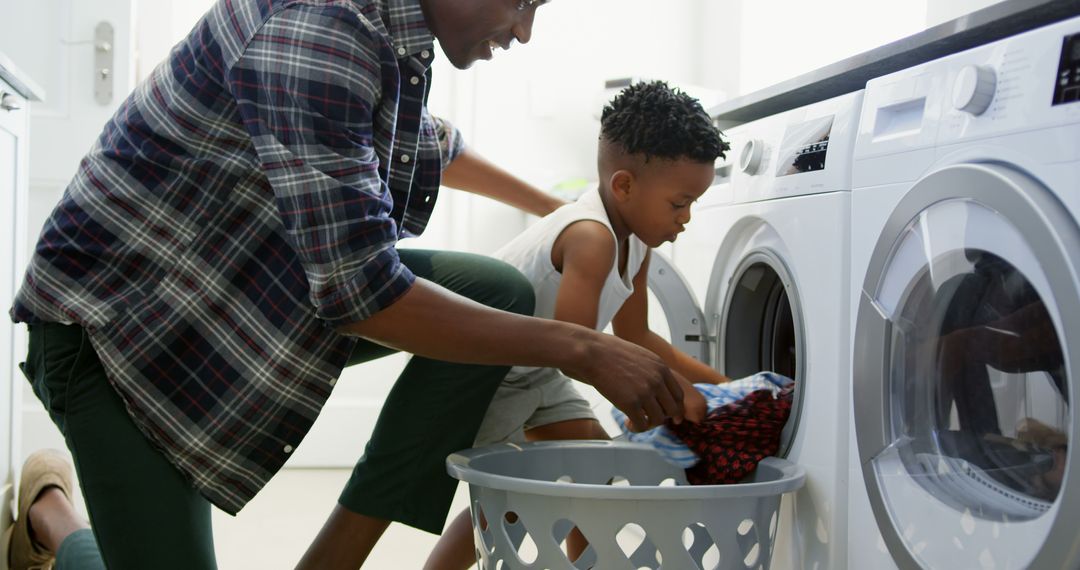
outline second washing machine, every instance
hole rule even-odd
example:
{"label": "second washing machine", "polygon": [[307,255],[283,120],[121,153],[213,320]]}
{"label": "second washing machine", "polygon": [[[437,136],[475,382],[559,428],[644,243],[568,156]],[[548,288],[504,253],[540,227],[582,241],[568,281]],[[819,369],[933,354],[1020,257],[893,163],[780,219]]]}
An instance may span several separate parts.
{"label": "second washing machine", "polygon": [[[786,569],[835,569],[844,567],[847,526],[847,410],[849,377],[845,346],[848,338],[848,230],[851,158],[862,92],[857,92],[742,125],[728,131],[734,155],[717,169],[719,182],[700,199],[687,230],[673,246],[674,263],[703,303],[699,329],[682,336],[700,336],[701,356],[733,379],[767,369],[793,378],[796,383],[796,403],[786,431],[781,454],[805,467],[808,481],[802,490],[784,501],[781,520],[774,522],[769,533],[779,533],[771,567]],[[661,289],[655,279],[650,285],[655,293]],[[673,337],[680,325],[672,323]]]}
{"label": "second washing machine", "polygon": [[1070,401],[1076,392],[1075,368],[1080,359],[1080,20],[1074,18],[868,82],[854,165],[852,200],[852,362],[853,388],[849,568],[1077,568],[1080,564],[1080,464],[1070,444],[1080,437],[1080,417]]}

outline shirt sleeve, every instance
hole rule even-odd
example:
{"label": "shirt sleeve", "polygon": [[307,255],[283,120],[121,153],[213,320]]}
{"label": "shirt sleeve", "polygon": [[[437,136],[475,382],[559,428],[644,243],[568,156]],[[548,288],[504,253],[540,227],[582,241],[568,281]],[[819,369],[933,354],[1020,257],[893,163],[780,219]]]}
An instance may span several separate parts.
{"label": "shirt sleeve", "polygon": [[339,6],[296,5],[274,14],[252,38],[239,59],[228,70],[227,79],[263,171],[269,182],[285,231],[305,271],[316,316],[332,327],[362,320],[393,303],[412,286],[415,276],[400,262],[396,248],[398,230],[390,214],[393,204],[391,193],[379,173],[380,163],[375,147],[375,137],[390,137],[391,133],[374,133],[372,112],[379,107],[382,71],[379,51],[390,49],[386,42],[361,25],[354,14]]}
{"label": "shirt sleeve", "polygon": [[[441,167],[444,171],[449,165],[461,152],[464,148],[464,142],[460,132],[454,125],[444,118],[429,115],[430,119],[434,125],[436,134],[439,144],[441,160]],[[428,113],[425,106],[424,113]]]}

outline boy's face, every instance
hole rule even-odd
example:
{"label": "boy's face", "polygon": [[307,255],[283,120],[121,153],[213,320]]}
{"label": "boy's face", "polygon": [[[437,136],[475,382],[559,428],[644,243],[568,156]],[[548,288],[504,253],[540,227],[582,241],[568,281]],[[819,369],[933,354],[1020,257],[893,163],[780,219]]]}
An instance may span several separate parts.
{"label": "boy's face", "polygon": [[666,160],[654,158],[644,165],[630,183],[629,192],[625,193],[620,201],[620,212],[629,230],[650,247],[657,247],[666,242],[674,241],[691,219],[691,208],[696,200],[707,190],[714,180],[714,164],[688,160]]}
{"label": "boy's face", "polygon": [[535,11],[548,0],[424,0],[422,5],[426,21],[449,61],[458,69],[468,69],[477,59],[492,59],[494,48],[508,49],[513,41],[524,44],[530,41]]}

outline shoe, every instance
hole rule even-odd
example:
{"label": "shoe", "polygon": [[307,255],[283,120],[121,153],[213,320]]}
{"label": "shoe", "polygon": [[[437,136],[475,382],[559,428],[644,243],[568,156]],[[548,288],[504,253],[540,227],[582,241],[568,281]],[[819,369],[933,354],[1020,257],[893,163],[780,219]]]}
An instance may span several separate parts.
{"label": "shoe", "polygon": [[52,568],[55,561],[55,553],[50,552],[31,538],[28,517],[29,508],[37,497],[49,487],[58,487],[70,501],[74,479],[72,467],[65,454],[57,450],[47,449],[32,453],[23,465],[19,488],[17,518],[5,534],[4,543],[7,547],[7,554],[10,570],[47,570]]}

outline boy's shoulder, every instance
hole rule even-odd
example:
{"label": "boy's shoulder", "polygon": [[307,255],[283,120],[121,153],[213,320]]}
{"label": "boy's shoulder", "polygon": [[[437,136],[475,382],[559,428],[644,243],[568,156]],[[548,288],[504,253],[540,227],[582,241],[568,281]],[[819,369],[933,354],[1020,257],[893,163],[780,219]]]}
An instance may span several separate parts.
{"label": "boy's shoulder", "polygon": [[607,226],[598,220],[590,219],[581,219],[568,224],[556,239],[552,249],[552,260],[556,268],[560,270],[567,259],[573,259],[573,263],[607,269],[610,268],[616,252],[615,236]]}

